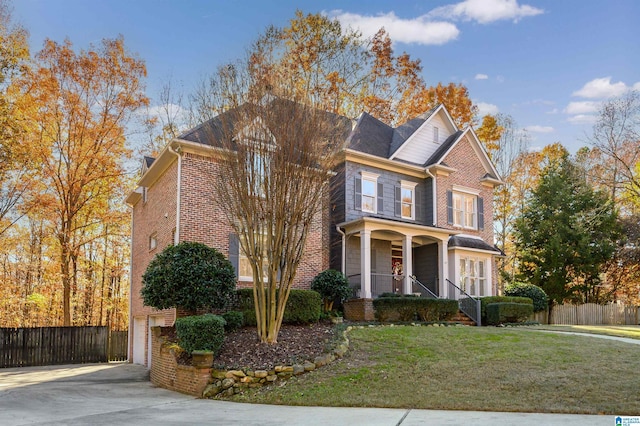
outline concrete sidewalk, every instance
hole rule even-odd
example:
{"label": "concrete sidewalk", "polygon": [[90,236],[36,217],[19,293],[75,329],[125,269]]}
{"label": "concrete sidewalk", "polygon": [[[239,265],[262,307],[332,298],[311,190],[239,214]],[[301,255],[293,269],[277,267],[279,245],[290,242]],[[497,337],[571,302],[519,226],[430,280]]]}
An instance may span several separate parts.
{"label": "concrete sidewalk", "polygon": [[379,425],[383,426],[406,425],[584,425],[615,425],[614,416],[567,415],[555,414],[509,413],[369,408],[301,407],[244,404],[223,401],[202,400],[154,387],[148,380],[147,370],[142,366],[120,363],[112,364],[70,365],[13,369],[0,369],[0,425],[191,425],[195,424],[238,425]]}

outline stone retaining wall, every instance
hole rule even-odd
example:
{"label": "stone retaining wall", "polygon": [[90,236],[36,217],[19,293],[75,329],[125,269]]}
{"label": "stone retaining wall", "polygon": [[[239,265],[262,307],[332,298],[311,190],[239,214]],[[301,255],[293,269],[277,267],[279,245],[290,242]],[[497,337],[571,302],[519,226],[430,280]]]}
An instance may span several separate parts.
{"label": "stone retaining wall", "polygon": [[302,364],[286,365],[275,366],[272,370],[253,370],[249,369],[235,370],[217,370],[211,368],[213,357],[208,364],[197,367],[181,365],[177,363],[175,348],[161,335],[161,327],[152,327],[152,365],[150,374],[152,383],[160,387],[199,397],[211,398],[217,396],[230,396],[239,392],[244,388],[253,388],[280,381],[286,380],[295,375],[299,375],[330,363],[344,355],[348,351],[349,342],[346,336],[347,330],[342,333],[342,341],[331,352],[318,356],[312,361],[306,361]]}

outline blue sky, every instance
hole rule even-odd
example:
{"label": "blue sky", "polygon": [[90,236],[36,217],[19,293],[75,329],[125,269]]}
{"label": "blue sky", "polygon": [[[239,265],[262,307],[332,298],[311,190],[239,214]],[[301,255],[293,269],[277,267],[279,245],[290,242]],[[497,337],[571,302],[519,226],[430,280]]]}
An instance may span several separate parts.
{"label": "blue sky", "polygon": [[221,64],[241,56],[250,42],[270,24],[284,26],[298,8],[306,12],[323,12],[368,34],[383,26],[390,32],[396,52],[405,51],[422,60],[424,77],[429,84],[454,82],[466,84],[474,102],[485,112],[510,114],[521,127],[527,128],[535,149],[559,140],[573,152],[584,145],[600,102],[634,88],[640,90],[640,0],[613,0],[609,1],[575,0],[554,1],[518,0],[414,1],[410,0],[306,1],[264,0],[260,1],[142,0],[14,0],[14,18],[30,30],[32,51],[39,51],[46,37],[61,42],[67,37],[78,47],[85,48],[91,43],[122,34],[129,49],[146,61],[148,73],[147,93],[155,104],[162,84],[170,78],[189,91],[201,78]]}

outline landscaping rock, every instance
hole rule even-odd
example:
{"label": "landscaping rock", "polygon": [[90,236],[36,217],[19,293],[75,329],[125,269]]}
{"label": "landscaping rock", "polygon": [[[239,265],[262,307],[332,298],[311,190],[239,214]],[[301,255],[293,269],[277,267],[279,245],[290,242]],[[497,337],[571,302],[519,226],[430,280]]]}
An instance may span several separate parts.
{"label": "landscaping rock", "polygon": [[295,364],[294,366],[293,364],[293,374],[295,375],[299,375],[303,373],[304,373],[305,369],[304,366],[299,364]]}
{"label": "landscaping rock", "polygon": [[227,389],[233,386],[235,382],[233,379],[227,378],[223,380],[221,384],[223,389]]}
{"label": "landscaping rock", "polygon": [[316,369],[316,365],[314,363],[310,362],[305,362],[304,367],[304,371],[312,371]]}
{"label": "landscaping rock", "polygon": [[216,382],[219,384],[217,385],[215,384],[209,385],[206,387],[203,393],[203,397],[205,398],[209,398],[213,397],[219,393],[222,389],[221,385],[220,387],[220,382]]}
{"label": "landscaping rock", "polygon": [[268,372],[264,370],[258,370],[254,372],[255,377],[260,378],[265,378],[268,376]]}

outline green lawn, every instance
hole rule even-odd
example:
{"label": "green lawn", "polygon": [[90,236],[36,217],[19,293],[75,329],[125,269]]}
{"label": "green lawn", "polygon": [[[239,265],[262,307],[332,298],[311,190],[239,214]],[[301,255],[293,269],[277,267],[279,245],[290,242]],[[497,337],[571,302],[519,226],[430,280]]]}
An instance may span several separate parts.
{"label": "green lawn", "polygon": [[283,386],[279,384],[272,388],[252,389],[232,397],[236,401],[272,404],[440,409],[640,415],[640,346],[607,340],[560,334],[533,332],[517,328],[433,327],[395,326],[355,329],[350,332],[351,350],[344,358],[320,369],[291,379]]}
{"label": "green lawn", "polygon": [[594,334],[600,334],[636,339],[640,339],[640,326],[634,325],[544,325],[536,328],[547,330]]}

